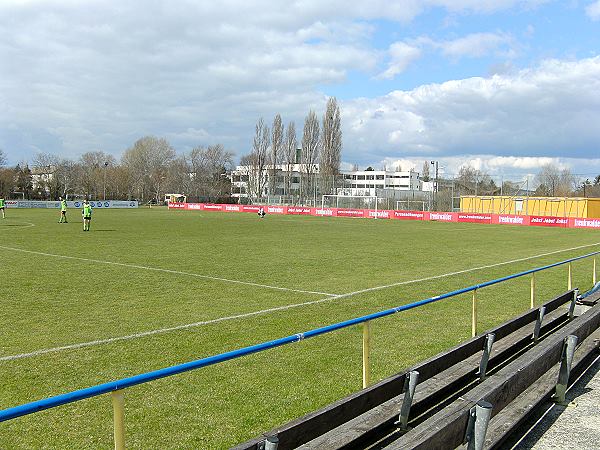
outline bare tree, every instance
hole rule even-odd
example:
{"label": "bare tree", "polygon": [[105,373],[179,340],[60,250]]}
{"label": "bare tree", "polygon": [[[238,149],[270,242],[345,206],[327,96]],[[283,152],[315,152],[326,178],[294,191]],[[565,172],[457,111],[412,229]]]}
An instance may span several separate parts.
{"label": "bare tree", "polygon": [[428,161],[424,161],[422,171],[421,177],[422,181],[427,182],[431,181],[430,180],[430,175],[429,168],[430,162]]}
{"label": "bare tree", "polygon": [[271,169],[271,173],[269,179],[269,189],[270,195],[275,195],[276,183],[276,175],[277,171],[276,166],[281,163],[283,150],[283,142],[284,128],[280,114],[277,114],[274,119],[271,134],[271,155],[270,159]]}
{"label": "bare tree", "polygon": [[316,171],[316,163],[319,159],[320,149],[320,128],[316,113],[311,110],[305,119],[302,142],[302,150],[301,161],[302,165],[301,170],[304,174],[304,183],[301,179],[301,197],[308,198],[314,190],[314,175]]}
{"label": "bare tree", "polygon": [[175,152],[166,139],[152,136],[146,136],[135,142],[133,146],[125,151],[122,158],[122,163],[128,170],[139,199],[143,201],[150,196],[158,202],[160,201],[160,195],[166,182],[167,174],[169,166],[175,158]]}
{"label": "bare tree", "polygon": [[233,153],[225,150],[222,144],[211,145],[208,148],[200,147],[193,148],[187,159],[189,163],[190,176],[193,193],[199,198],[203,198],[206,200],[213,201],[221,197],[229,196],[231,187],[229,181],[226,177],[227,172],[231,170],[233,163]]}
{"label": "bare tree", "polygon": [[568,168],[562,170],[555,165],[551,164],[547,164],[542,166],[540,171],[535,178],[538,183],[537,194],[547,196],[567,196],[572,194],[575,186],[575,178]]}
{"label": "bare tree", "polygon": [[0,151],[0,168],[4,167],[6,164],[7,160],[3,150],[1,148]]}
{"label": "bare tree", "polygon": [[340,110],[335,97],[330,97],[327,102],[326,110],[323,116],[322,125],[322,147],[320,156],[321,170],[321,174],[324,181],[322,185],[323,193],[333,193],[335,185],[334,181],[334,177],[339,174],[340,163],[341,161],[342,141],[341,120]]}
{"label": "bare tree", "polygon": [[39,189],[44,193],[43,197],[45,198],[47,192],[49,197],[55,199],[61,196],[60,181],[56,174],[57,168],[59,163],[59,159],[57,156],[50,153],[37,153],[32,160],[32,167],[36,172],[41,173],[36,183]]}
{"label": "bare tree", "polygon": [[287,178],[285,184],[285,195],[289,194],[291,189],[291,173],[293,165],[296,161],[297,138],[296,133],[295,127],[295,123],[293,121],[288,124],[285,135],[284,152],[283,158],[286,166],[286,170]]}
{"label": "bare tree", "polygon": [[248,175],[254,178],[253,183],[256,190],[253,192],[258,198],[262,197],[264,193],[265,179],[264,173],[267,162],[267,156],[270,143],[270,134],[269,127],[265,124],[263,119],[260,117],[255,129],[255,135],[253,141],[253,149],[249,160],[252,173]]}

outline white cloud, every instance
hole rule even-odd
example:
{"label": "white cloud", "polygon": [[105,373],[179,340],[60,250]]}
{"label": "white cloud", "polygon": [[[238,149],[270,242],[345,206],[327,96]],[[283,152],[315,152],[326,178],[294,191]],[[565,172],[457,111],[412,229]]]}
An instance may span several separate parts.
{"label": "white cloud", "polygon": [[411,46],[402,42],[396,42],[391,45],[388,52],[390,57],[390,60],[388,64],[388,68],[376,77],[380,79],[392,79],[397,75],[405,71],[408,66],[415,60],[419,58],[421,54],[421,50],[419,48]]}
{"label": "white cloud", "polygon": [[600,0],[586,6],[585,10],[588,17],[590,17],[593,21],[597,21],[600,20]]}
{"label": "white cloud", "polygon": [[501,165],[525,168],[536,160],[524,158],[511,159],[515,155],[525,155],[531,157],[561,158],[567,155],[572,158],[588,158],[592,154],[597,155],[597,147],[600,140],[600,129],[588,125],[600,121],[600,56],[578,61],[547,60],[535,68],[501,76],[495,75],[489,78],[472,78],[422,86],[410,91],[397,91],[375,99],[357,99],[343,103],[345,151],[355,153],[354,161],[381,161],[387,157],[394,159],[401,155],[435,159],[474,154],[486,154],[509,158],[492,160],[489,167],[500,169]]}
{"label": "white cloud", "polygon": [[502,47],[507,47],[511,50],[513,40],[509,35],[502,33],[475,33],[453,40],[433,43],[434,47],[439,47],[444,55],[451,58],[458,59],[464,57],[480,57],[485,56],[493,52]]}

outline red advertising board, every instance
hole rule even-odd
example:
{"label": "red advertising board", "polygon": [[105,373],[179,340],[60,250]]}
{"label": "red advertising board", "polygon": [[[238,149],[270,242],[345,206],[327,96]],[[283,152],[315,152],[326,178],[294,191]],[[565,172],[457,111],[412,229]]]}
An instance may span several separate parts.
{"label": "red advertising board", "polygon": [[186,203],[173,202],[169,202],[168,205],[168,209],[186,209]]}
{"label": "red advertising board", "polygon": [[573,218],[570,219],[569,227],[578,228],[589,228],[600,229],[600,219]]}
{"label": "red advertising board", "polygon": [[242,208],[242,212],[251,212],[256,213],[259,211],[260,207],[261,206],[255,205],[243,205]]}
{"label": "red advertising board", "polygon": [[495,224],[523,225],[529,225],[529,216],[519,215],[492,215],[492,223]]}
{"label": "red advertising board", "polygon": [[268,206],[264,211],[270,214],[286,214],[287,210],[287,207],[283,206]]}
{"label": "red advertising board", "polygon": [[218,204],[203,204],[202,209],[206,211],[222,211],[224,205]]}
{"label": "red advertising board", "polygon": [[294,207],[288,206],[287,209],[287,214],[296,215],[311,215],[311,208],[309,207]]}
{"label": "red advertising board", "polygon": [[458,222],[479,223],[486,223],[488,224],[492,222],[492,218],[490,214],[465,213],[458,213]]}
{"label": "red advertising board", "polygon": [[226,212],[240,212],[242,211],[242,207],[241,205],[233,204],[225,204],[223,205],[222,206],[222,210]]}
{"label": "red advertising board", "polygon": [[569,222],[568,218],[559,217],[543,216],[530,216],[530,225],[538,226],[561,227],[567,227]]}
{"label": "red advertising board", "polygon": [[364,210],[360,209],[356,209],[338,208],[337,211],[337,217],[358,217],[363,218],[364,216]]}
{"label": "red advertising board", "polygon": [[203,204],[199,203],[187,203],[185,209],[190,210],[202,210],[203,208]]}
{"label": "red advertising board", "polygon": [[425,212],[424,220],[438,221],[449,222],[458,222],[458,214],[451,212]]}
{"label": "red advertising board", "polygon": [[392,211],[386,210],[365,210],[365,216],[363,217],[375,218],[388,219],[392,216]]}
{"label": "red advertising board", "polygon": [[337,212],[335,208],[311,208],[311,215],[316,216],[324,216],[335,217]]}
{"label": "red advertising board", "polygon": [[424,220],[425,216],[425,212],[419,211],[393,211],[391,218],[395,219],[406,220]]}

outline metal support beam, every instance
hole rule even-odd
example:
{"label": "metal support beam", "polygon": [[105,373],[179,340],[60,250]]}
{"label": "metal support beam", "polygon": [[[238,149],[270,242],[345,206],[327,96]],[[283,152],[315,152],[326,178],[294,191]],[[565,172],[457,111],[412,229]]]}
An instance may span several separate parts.
{"label": "metal support beam", "polygon": [[264,450],[277,450],[279,443],[279,439],[277,435],[273,435],[266,438],[264,444]]}
{"label": "metal support beam", "polygon": [[495,333],[488,333],[486,337],[484,344],[483,352],[482,357],[480,363],[479,371],[479,375],[480,381],[484,379],[486,374],[488,361],[491,354],[492,348],[495,338]]}
{"label": "metal support beam", "polygon": [[561,358],[561,363],[556,388],[555,399],[557,403],[564,404],[565,402],[566,391],[570,374],[575,349],[578,339],[576,335],[569,335],[564,340]]}
{"label": "metal support beam", "polygon": [[405,431],[408,430],[408,421],[414,395],[418,381],[419,373],[418,371],[411,371],[406,374],[404,385],[404,397],[399,416],[399,420],[395,423],[398,424],[401,431]]}
{"label": "metal support beam", "polygon": [[534,343],[537,343],[539,338],[542,322],[545,314],[545,310],[546,310],[545,306],[543,306],[539,308],[538,317],[535,324],[534,332],[533,337]]}
{"label": "metal support beam", "polygon": [[530,303],[530,307],[532,310],[535,306],[535,273],[534,271],[531,275],[530,297],[531,301]]}
{"label": "metal support beam", "polygon": [[579,289],[575,289],[573,292],[573,297],[570,303],[568,314],[568,319],[571,320],[573,319],[574,315],[575,306],[579,296]]}
{"label": "metal support beam", "polygon": [[113,406],[114,424],[114,446],[115,450],[125,450],[125,442],[124,419],[124,396],[122,390],[118,390],[111,393],[111,397]]}
{"label": "metal support beam", "polygon": [[363,388],[369,387],[370,383],[370,348],[371,344],[370,327],[370,322],[363,322],[363,347],[362,351],[363,361],[362,373],[363,383]]}
{"label": "metal support beam", "polygon": [[567,289],[570,290],[572,289],[572,264],[570,261],[568,264],[568,285]]}
{"label": "metal support beam", "polygon": [[467,450],[480,450],[484,448],[485,437],[491,416],[492,408],[492,404],[481,399],[470,411],[469,420],[467,427],[467,431],[465,436],[465,440],[467,444]]}
{"label": "metal support beam", "polygon": [[593,286],[595,286],[597,282],[596,262],[596,258],[594,255],[593,260],[593,277],[592,275],[593,282]]}
{"label": "metal support beam", "polygon": [[478,312],[477,297],[477,289],[475,289],[474,291],[473,289],[472,300],[472,337],[475,337],[477,334],[477,316]]}

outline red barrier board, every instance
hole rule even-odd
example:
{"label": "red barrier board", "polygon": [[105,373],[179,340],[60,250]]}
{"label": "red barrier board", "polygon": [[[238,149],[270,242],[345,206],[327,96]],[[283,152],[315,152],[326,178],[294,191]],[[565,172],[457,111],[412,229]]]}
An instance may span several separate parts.
{"label": "red barrier board", "polygon": [[458,222],[479,223],[484,223],[488,224],[492,223],[492,216],[488,214],[464,213],[458,213]]}
{"label": "red barrier board", "polygon": [[521,225],[529,225],[529,216],[517,215],[492,215],[492,224],[500,224]]}
{"label": "red barrier board", "polygon": [[543,216],[530,216],[530,225],[538,226],[561,227],[567,227],[569,222],[568,218],[559,217]]}
{"label": "red barrier board", "polygon": [[202,209],[206,211],[222,211],[224,205],[218,204],[203,204]]}
{"label": "red barrier board", "polygon": [[591,228],[600,229],[600,219],[571,218],[570,220],[569,227],[578,228]]}
{"label": "red barrier board", "polygon": [[356,209],[338,208],[337,211],[337,217],[358,217],[363,218],[364,216],[364,210]]}
{"label": "red barrier board", "polygon": [[374,218],[389,219],[391,215],[392,211],[386,210],[365,210],[365,215],[364,217]]}
{"label": "red barrier board", "polygon": [[424,220],[438,221],[451,222],[458,222],[458,214],[451,212],[425,212]]}
{"label": "red barrier board", "polygon": [[270,214],[286,214],[287,212],[287,207],[283,206],[268,206],[265,211],[266,212]]}
{"label": "red barrier board", "polygon": [[393,211],[391,218],[395,219],[406,220],[424,220],[425,216],[425,212],[419,211]]}
{"label": "red barrier board", "polygon": [[287,209],[287,214],[296,215],[311,215],[311,208],[309,207],[292,207],[288,206]]}
{"label": "red barrier board", "polygon": [[337,212],[338,211],[334,208],[311,208],[311,215],[316,216],[326,216],[335,217]]}
{"label": "red barrier board", "polygon": [[321,208],[297,206],[272,206],[225,204],[182,203],[170,202],[167,208],[172,209],[257,213],[262,206],[267,214],[298,215],[308,215],[326,217],[355,217],[380,218],[406,220],[425,220],[451,222],[460,222],[542,226],[559,227],[600,229],[600,219],[573,218],[542,216],[533,216],[502,214],[444,212],[429,212],[415,211],[369,210],[342,208]]}

